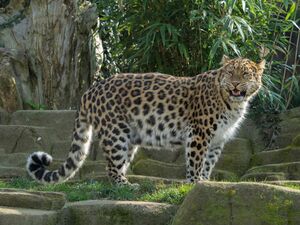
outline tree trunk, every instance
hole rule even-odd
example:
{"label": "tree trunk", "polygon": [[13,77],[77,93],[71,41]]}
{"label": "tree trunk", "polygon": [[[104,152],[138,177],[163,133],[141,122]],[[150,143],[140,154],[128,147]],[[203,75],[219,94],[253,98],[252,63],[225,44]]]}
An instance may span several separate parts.
{"label": "tree trunk", "polygon": [[6,75],[14,79],[21,108],[39,107],[45,105],[51,109],[73,108],[78,104],[79,98],[91,83],[93,78],[99,71],[99,66],[101,65],[102,47],[101,40],[93,30],[97,28],[97,13],[96,6],[87,1],[80,0],[0,0],[0,66],[4,64],[11,69],[6,69]]}

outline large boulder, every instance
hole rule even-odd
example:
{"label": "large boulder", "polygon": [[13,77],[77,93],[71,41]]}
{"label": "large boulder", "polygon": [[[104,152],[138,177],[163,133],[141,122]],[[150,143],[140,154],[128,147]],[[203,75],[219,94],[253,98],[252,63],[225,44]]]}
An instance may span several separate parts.
{"label": "large boulder", "polygon": [[189,193],[180,207],[173,221],[172,225],[222,225],[226,224],[237,225],[253,225],[296,224],[300,224],[300,191],[266,184],[252,183],[228,183],[204,182],[196,185]]}
{"label": "large boulder", "polygon": [[66,204],[63,210],[62,220],[64,221],[64,225],[110,225],[164,225],[169,224],[176,211],[177,207],[171,205],[162,203],[140,202],[121,201],[99,200],[91,200],[89,201],[84,201]]}

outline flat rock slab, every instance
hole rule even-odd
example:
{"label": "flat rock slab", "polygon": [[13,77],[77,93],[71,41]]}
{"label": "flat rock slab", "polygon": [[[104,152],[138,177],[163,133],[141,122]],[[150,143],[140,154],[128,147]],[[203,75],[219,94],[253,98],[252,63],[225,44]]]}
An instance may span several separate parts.
{"label": "flat rock slab", "polygon": [[260,166],[258,166],[254,167],[247,171],[247,172],[244,176],[248,174],[259,173],[266,173],[273,172],[278,173],[276,172],[281,172],[285,174],[285,178],[291,180],[300,180],[300,162],[291,162],[289,163],[285,163],[271,164]]}
{"label": "flat rock slab", "polygon": [[6,178],[19,177],[23,177],[27,176],[27,172],[25,168],[15,167],[1,166],[0,164],[0,178]]}
{"label": "flat rock slab", "polygon": [[30,155],[27,153],[11,153],[13,154],[0,153],[0,166],[14,167],[18,167],[25,168],[27,157]]}
{"label": "flat rock slab", "polygon": [[40,150],[47,151],[45,152],[50,152],[50,144],[57,138],[56,134],[53,129],[44,127],[31,126],[15,125],[0,125],[0,139],[1,137],[0,147],[5,149],[6,153],[29,152]]}
{"label": "flat rock slab", "polygon": [[286,173],[280,172],[251,172],[253,173],[248,173],[241,177],[241,180],[244,181],[275,181],[286,180],[287,178],[287,177]]}
{"label": "flat rock slab", "polygon": [[88,201],[84,201],[72,203],[68,203],[63,209],[63,219],[66,225],[133,225],[164,225],[169,224],[170,221],[175,214],[177,207],[172,205],[160,203],[125,201],[97,200],[92,200]]}
{"label": "flat rock slab", "polygon": [[300,224],[300,191],[272,185],[256,183],[235,183],[213,182],[204,182],[198,184],[191,190],[178,210],[174,219],[172,225],[223,225],[227,224],[234,225],[263,225],[286,224]]}
{"label": "flat rock slab", "polygon": [[74,126],[74,122],[76,110],[20,110],[12,114],[11,124],[20,125],[41,126],[54,128],[61,140],[71,140],[72,131]]}
{"label": "flat rock slab", "polygon": [[63,193],[53,192],[48,192],[26,191],[18,189],[0,189],[0,205],[3,206],[23,208],[27,208],[45,210],[56,210],[60,209],[64,206],[66,201],[65,196]]}
{"label": "flat rock slab", "polygon": [[[185,179],[186,175],[186,173],[185,164],[181,164],[167,163],[159,161],[148,159],[142,159],[137,162],[137,163],[133,165],[132,170],[134,174],[139,175],[158,177],[172,179]],[[227,179],[232,180],[232,179],[236,179],[236,175],[234,173],[227,171],[214,169],[216,170],[213,170],[211,179],[223,180]]]}
{"label": "flat rock slab", "polygon": [[0,206],[0,224],[3,225],[57,225],[58,223],[58,216],[56,211],[49,211],[33,209],[16,208],[4,207]]}
{"label": "flat rock slab", "polygon": [[291,162],[300,161],[300,147],[288,146],[288,147],[281,149],[266,151],[261,152],[254,155],[253,154],[252,161],[252,166],[257,166],[270,164],[285,163]]}

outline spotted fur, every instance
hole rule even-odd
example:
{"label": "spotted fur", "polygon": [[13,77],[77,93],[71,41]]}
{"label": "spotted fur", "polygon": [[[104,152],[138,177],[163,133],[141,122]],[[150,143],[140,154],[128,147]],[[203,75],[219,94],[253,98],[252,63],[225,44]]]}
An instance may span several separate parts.
{"label": "spotted fur", "polygon": [[221,154],[224,145],[233,135],[236,129],[242,121],[247,109],[248,102],[258,91],[262,84],[261,79],[265,62],[256,63],[244,58],[231,59],[224,57],[222,63],[222,67],[193,77],[178,77],[157,73],[133,74],[119,74],[98,82],[89,89],[81,98],[81,105],[76,117],[72,143],[69,154],[66,160],[57,170],[51,171],[45,168],[52,160],[48,154],[42,152],[32,153],[28,159],[27,168],[30,175],[35,179],[44,183],[55,183],[64,181],[72,177],[81,166],[87,156],[93,136],[99,139],[100,145],[104,152],[107,162],[108,175],[116,184],[128,184],[125,173],[139,146],[169,149],[175,149],[184,146],[186,154],[186,177],[189,182],[195,182],[201,180],[208,180],[213,169]]}

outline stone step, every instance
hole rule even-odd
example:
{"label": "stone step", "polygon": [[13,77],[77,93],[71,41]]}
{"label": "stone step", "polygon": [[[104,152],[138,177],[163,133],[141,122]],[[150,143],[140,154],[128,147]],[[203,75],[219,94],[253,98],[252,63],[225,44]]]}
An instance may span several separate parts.
{"label": "stone step", "polygon": [[14,208],[10,207],[0,206],[0,224],[3,225],[21,225],[19,224],[26,225],[57,225],[58,217],[59,219],[57,211],[40,210],[36,209]]}
{"label": "stone step", "polygon": [[[139,160],[136,164],[132,166],[132,170],[133,174],[147,176],[159,177],[163,178],[174,179],[185,179],[186,175],[185,164],[181,164],[167,163],[155,160],[147,159],[141,159],[143,160]],[[211,180],[212,179],[219,180],[232,180],[237,179],[237,175],[231,172],[224,170],[219,170],[215,169],[212,174]]]}
{"label": "stone step", "polygon": [[1,125],[5,125],[9,124],[10,119],[11,115],[7,112],[4,110],[0,108],[0,123]]}
{"label": "stone step", "polygon": [[0,177],[1,179],[6,178],[20,177],[24,177],[27,176],[27,172],[25,168],[24,166],[24,168],[9,166],[1,166],[0,164]]}
{"label": "stone step", "polygon": [[19,189],[0,189],[0,205],[2,206],[22,208],[27,208],[45,210],[58,210],[62,208],[65,204],[66,200],[65,196],[63,193],[53,192],[45,192],[31,191],[27,191]]}
{"label": "stone step", "polygon": [[123,201],[101,200],[90,200],[88,201],[83,201],[71,203],[67,203],[62,212],[64,218],[65,224],[87,225],[143,225],[164,225],[169,224],[176,212],[177,207],[175,206],[163,203],[142,202],[130,201]]}
{"label": "stone step", "polygon": [[6,153],[13,153],[24,152],[28,153],[39,150],[42,150],[46,152],[50,152],[50,143],[53,143],[57,138],[56,134],[53,129],[44,127],[33,126],[15,125],[0,125],[0,148],[4,148]]}
{"label": "stone step", "polygon": [[74,110],[20,110],[12,114],[11,122],[9,123],[16,125],[22,125],[39,126],[50,127],[55,129],[59,137],[63,140],[71,140],[72,132],[73,131],[75,115],[76,111]]}
{"label": "stone step", "polygon": [[[58,140],[51,144],[51,148],[50,152],[51,156],[55,159],[65,159],[67,156],[70,149],[71,144],[71,140],[66,141]],[[90,151],[88,158],[90,160],[104,160],[103,151],[100,149],[98,140],[97,142],[96,140],[91,146]]]}
{"label": "stone step", "polygon": [[290,146],[285,148],[281,149],[266,151],[261,152],[253,155],[251,162],[252,166],[257,166],[270,164],[274,164],[291,162],[300,161],[300,147],[299,147]]}
{"label": "stone step", "polygon": [[252,174],[257,173],[257,174],[262,173],[274,173],[280,172],[285,174],[285,177],[283,178],[290,180],[299,180],[300,178],[300,162],[290,162],[288,163],[268,164],[269,165],[257,166],[252,168],[248,170],[244,176],[244,177],[248,175],[248,174]]}
{"label": "stone step", "polygon": [[281,172],[254,172],[252,173],[248,173],[241,177],[241,180],[244,181],[274,181],[285,180],[287,179],[287,175],[285,173]]}

